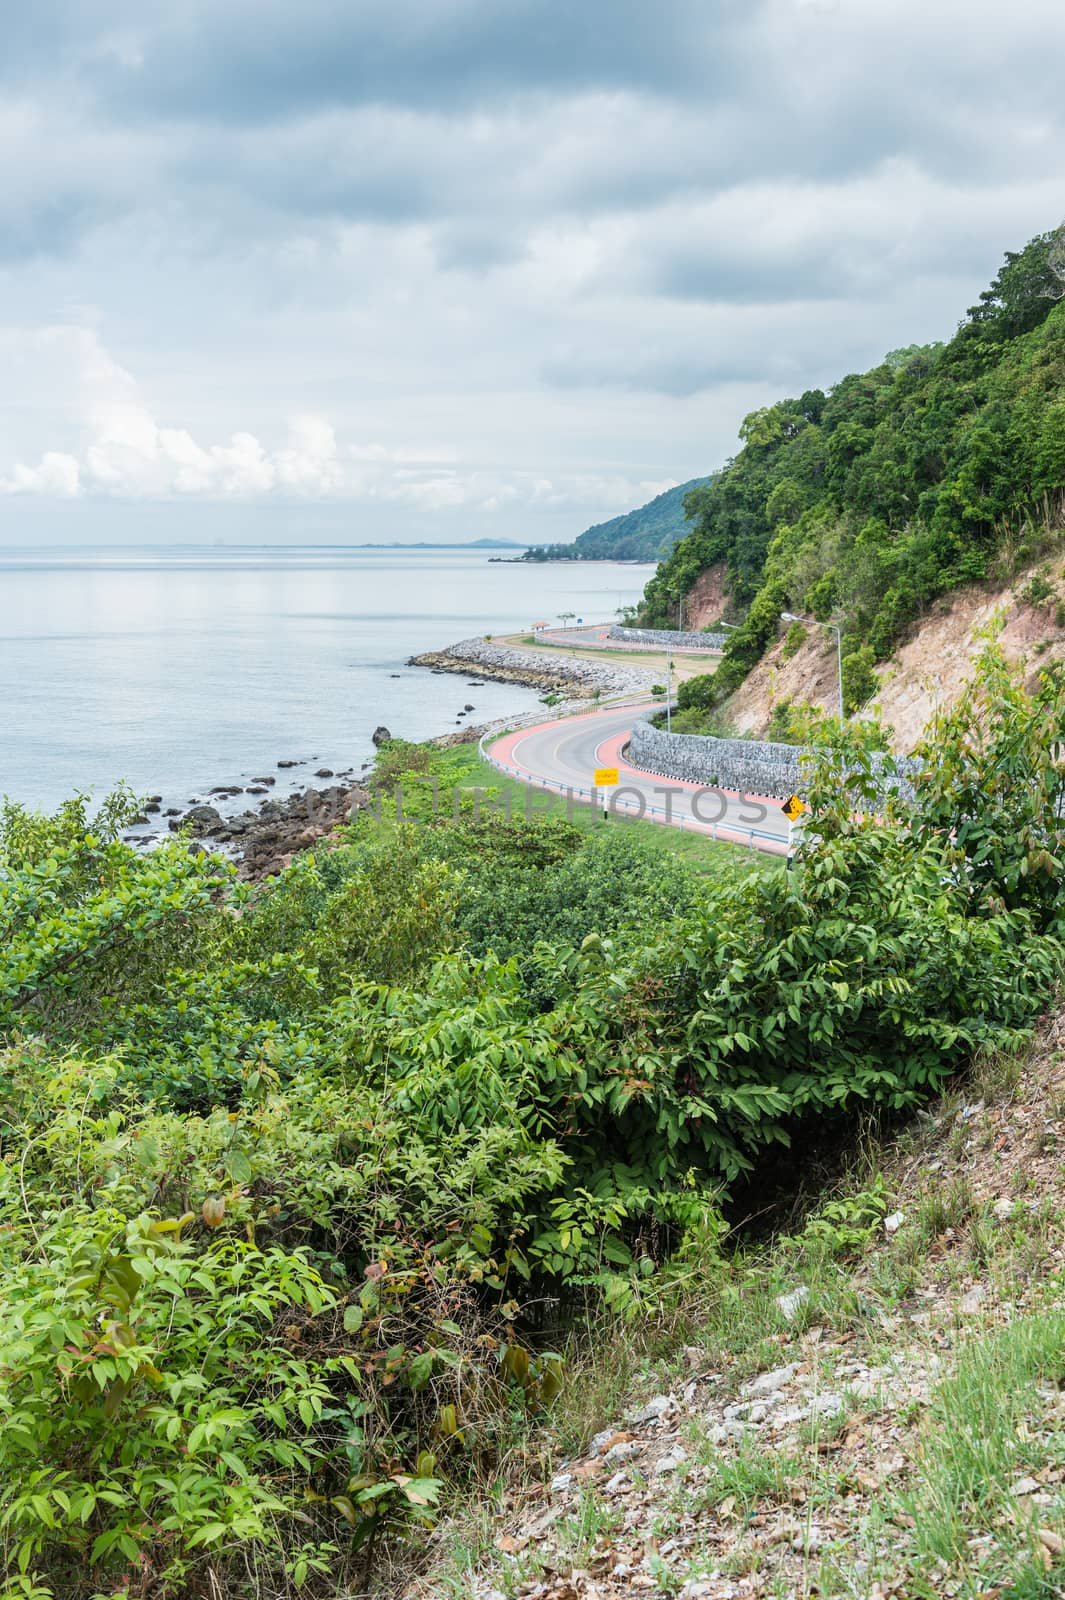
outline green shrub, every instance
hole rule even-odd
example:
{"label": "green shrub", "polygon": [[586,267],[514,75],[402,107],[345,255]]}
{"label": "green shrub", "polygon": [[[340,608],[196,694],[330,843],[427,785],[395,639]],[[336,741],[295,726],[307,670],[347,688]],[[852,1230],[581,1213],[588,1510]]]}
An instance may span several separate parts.
{"label": "green shrub", "polygon": [[304,1489],[324,1455],[316,1430],[333,1399],[329,1384],[333,1362],[306,1361],[284,1324],[320,1316],[336,1302],[304,1255],[227,1240],[194,1245],[182,1237],[191,1218],[167,1221],[74,1203],[50,1219],[24,1219],[15,1240],[6,1240],[0,1298],[0,1524],[9,1556],[7,1593],[18,1594],[18,1574],[62,1597],[131,1586],[150,1573],[153,1584],[198,1587],[197,1575],[237,1541],[253,1559],[281,1556],[297,1571],[321,1567],[337,1552],[325,1528],[305,1527]]}
{"label": "green shrub", "polygon": [[798,652],[808,637],[806,629],[801,622],[793,622],[789,627],[785,636],[781,654],[785,661],[792,659]]}
{"label": "green shrub", "polygon": [[879,691],[880,681],[874,669],[875,653],[871,645],[864,645],[842,657],[842,671],[845,714],[849,716],[867,703]]}
{"label": "green shrub", "polygon": [[1019,593],[1019,597],[1023,604],[1038,609],[1057,597],[1057,588],[1044,568],[1035,573]]}

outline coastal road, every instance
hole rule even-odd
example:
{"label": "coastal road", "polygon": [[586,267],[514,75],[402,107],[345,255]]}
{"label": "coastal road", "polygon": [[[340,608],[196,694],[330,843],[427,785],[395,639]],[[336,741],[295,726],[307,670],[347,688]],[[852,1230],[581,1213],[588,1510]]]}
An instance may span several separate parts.
{"label": "coastal road", "polygon": [[635,705],[538,723],[482,742],[483,755],[500,771],[527,784],[560,796],[553,813],[558,814],[570,796],[575,803],[591,803],[596,768],[618,767],[618,788],[597,790],[596,803],[619,817],[639,817],[778,854],[787,853],[789,826],[778,799],[737,794],[649,774],[628,764],[621,755],[634,725],[650,707]]}

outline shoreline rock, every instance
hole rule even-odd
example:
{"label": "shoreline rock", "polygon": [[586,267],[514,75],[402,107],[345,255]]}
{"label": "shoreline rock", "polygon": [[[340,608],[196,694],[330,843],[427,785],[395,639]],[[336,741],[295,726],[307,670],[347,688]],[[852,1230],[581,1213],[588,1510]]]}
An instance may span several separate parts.
{"label": "shoreline rock", "polygon": [[202,804],[172,816],[169,825],[170,832],[188,831],[199,849],[201,841],[227,849],[235,859],[240,879],[255,882],[273,875],[289,864],[296,853],[320,843],[370,803],[369,793],[360,786],[343,784],[310,789],[282,798],[264,799],[257,808],[232,816],[222,816],[215,807]]}

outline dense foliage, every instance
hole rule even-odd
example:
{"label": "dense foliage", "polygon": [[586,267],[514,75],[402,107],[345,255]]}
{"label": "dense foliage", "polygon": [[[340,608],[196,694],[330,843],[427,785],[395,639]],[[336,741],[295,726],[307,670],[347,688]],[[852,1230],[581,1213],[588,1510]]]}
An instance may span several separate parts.
{"label": "dense foliage", "polygon": [[861,740],[825,743],[800,871],[728,875],[696,885],[632,824],[587,828],[486,816],[454,788],[461,757],[386,752],[381,810],[257,889],[236,886],[226,865],[171,841],[145,856],[121,844],[122,796],[91,820],[78,802],[50,820],[7,808],[0,841],[0,1597],[194,1596],[334,1593],[354,1581],[380,1530],[429,1520],[445,1485],[492,1473],[522,1417],[549,1402],[566,1377],[550,1342],[564,1308],[590,1299],[632,1313],[655,1294],[663,1256],[766,1151],[858,1110],[915,1106],[974,1053],[1023,1039],[1061,971],[1065,688],[1053,677],[1030,699],[991,651],[966,712],[936,730],[937,759],[913,806],[878,793]]}
{"label": "dense foliage", "polygon": [[522,559],[534,561],[559,560],[608,560],[655,561],[665,554],[690,531],[686,508],[689,493],[711,482],[707,477],[691,480],[662,493],[643,506],[585,530],[572,544],[553,544],[531,547]]}
{"label": "dense foliage", "polygon": [[933,599],[958,585],[1008,573],[1038,557],[1044,540],[1065,523],[1065,253],[1060,230],[1034,238],[1021,252],[1007,254],[1003,268],[947,344],[896,351],[870,372],[846,377],[826,395],[817,389],[749,415],[740,430],[744,448],[717,478],[687,497],[695,531],[677,545],[647,587],[640,617],[646,625],[667,625],[702,570],[722,564],[734,615],[744,617],[715,676],[686,684],[686,704],[712,706],[732,692],[778,635],[782,610],[840,620],[844,634],[844,676],[852,710],[872,683],[871,670]]}

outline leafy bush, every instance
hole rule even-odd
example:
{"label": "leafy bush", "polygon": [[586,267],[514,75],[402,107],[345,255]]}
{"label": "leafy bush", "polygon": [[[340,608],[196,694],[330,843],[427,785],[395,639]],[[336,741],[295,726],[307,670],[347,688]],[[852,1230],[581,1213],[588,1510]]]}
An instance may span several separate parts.
{"label": "leafy bush", "polygon": [[871,645],[863,645],[841,657],[845,713],[849,716],[866,704],[879,691],[880,681],[874,669],[875,653]]}
{"label": "leafy bush", "polygon": [[1018,593],[1023,604],[1039,609],[1057,596],[1056,586],[1051,580],[1045,569],[1036,572]]}
{"label": "leafy bush", "polygon": [[788,661],[796,655],[808,637],[806,627],[800,622],[794,622],[788,627],[781,653],[783,660]]}
{"label": "leafy bush", "polygon": [[1034,694],[1028,691],[1019,672],[1008,665],[1000,648],[991,643],[984,651],[975,680],[953,706],[938,713],[916,754],[925,763],[919,785],[918,832],[922,838],[948,837],[954,860],[963,862],[977,913],[1023,909],[1032,916],[1036,928],[1062,933],[1065,852],[1065,675],[1059,662],[1043,673]]}
{"label": "leafy bush", "polygon": [[283,1321],[321,1315],[336,1300],[302,1254],[225,1239],[199,1249],[181,1237],[192,1217],[170,1221],[126,1216],[110,1207],[71,1204],[47,1222],[24,1217],[18,1240],[6,1239],[0,1307],[0,1517],[16,1595],[19,1575],[68,1595],[147,1582],[154,1587],[186,1581],[234,1540],[249,1551],[282,1549],[296,1574],[326,1565],[336,1546],[307,1534],[302,1493],[324,1452],[313,1431],[331,1401],[329,1364],[305,1360]]}

